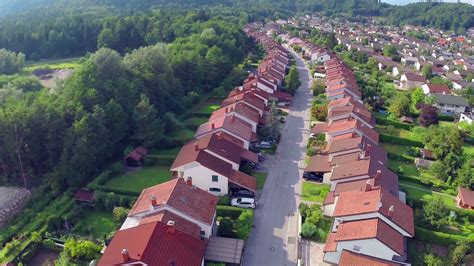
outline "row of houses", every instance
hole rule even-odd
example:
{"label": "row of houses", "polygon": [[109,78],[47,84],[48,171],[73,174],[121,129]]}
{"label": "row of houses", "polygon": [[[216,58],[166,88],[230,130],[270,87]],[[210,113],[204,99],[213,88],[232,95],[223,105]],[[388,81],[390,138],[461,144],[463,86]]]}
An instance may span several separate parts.
{"label": "row of houses", "polygon": [[256,73],[249,74],[243,85],[232,90],[219,109],[213,112],[208,121],[199,126],[193,140],[185,144],[181,149],[171,167],[172,177],[170,181],[144,189],[130,211],[125,221],[107,246],[98,265],[129,265],[133,264],[148,265],[204,265],[204,261],[215,261],[239,265],[243,247],[243,240],[216,237],[216,208],[218,200],[217,196],[225,195],[237,190],[257,191],[256,178],[239,171],[240,164],[250,162],[258,163],[258,155],[248,149],[257,139],[257,131],[260,126],[265,124],[265,116],[269,108],[269,100],[288,102],[292,96],[278,90],[284,79],[289,63],[288,51],[272,39],[257,31],[251,24],[244,29],[248,36],[253,38],[265,48],[266,56],[260,64]]}
{"label": "row of houses", "polygon": [[321,176],[324,183],[330,184],[330,191],[323,202],[324,215],[334,218],[334,223],[324,248],[324,261],[332,264],[347,265],[399,265],[408,264],[408,253],[407,238],[415,236],[413,209],[405,204],[406,196],[398,187],[398,176],[389,169],[387,154],[379,145],[379,134],[374,130],[375,120],[371,113],[361,101],[361,94],[351,70],[338,58],[332,55],[324,64],[326,75],[326,94],[330,100],[326,122],[315,125],[312,129],[313,134],[325,134],[327,144],[322,151],[312,157],[305,171]]}

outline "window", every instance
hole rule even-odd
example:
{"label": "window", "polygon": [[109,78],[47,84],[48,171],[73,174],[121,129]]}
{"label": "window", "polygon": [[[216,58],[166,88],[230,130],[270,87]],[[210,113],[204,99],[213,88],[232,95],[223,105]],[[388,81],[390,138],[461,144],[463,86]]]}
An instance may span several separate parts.
{"label": "window", "polygon": [[361,247],[356,245],[354,245],[353,248],[353,250],[358,251],[360,251]]}
{"label": "window", "polygon": [[214,192],[221,192],[221,189],[219,188],[210,188],[209,191]]}
{"label": "window", "polygon": [[218,176],[216,175],[212,175],[212,182],[218,182]]}

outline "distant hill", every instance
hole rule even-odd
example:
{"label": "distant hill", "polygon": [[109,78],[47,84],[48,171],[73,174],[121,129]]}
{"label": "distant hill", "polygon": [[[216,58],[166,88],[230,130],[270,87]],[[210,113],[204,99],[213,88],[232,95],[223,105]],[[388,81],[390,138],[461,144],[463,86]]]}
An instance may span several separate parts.
{"label": "distant hill", "polygon": [[[394,5],[405,5],[413,3],[417,3],[421,1],[418,0],[382,0],[382,2],[383,2]],[[474,5],[474,0],[461,0],[462,3],[467,3],[469,4]],[[442,2],[451,3],[455,3],[458,1],[456,0],[445,0]]]}

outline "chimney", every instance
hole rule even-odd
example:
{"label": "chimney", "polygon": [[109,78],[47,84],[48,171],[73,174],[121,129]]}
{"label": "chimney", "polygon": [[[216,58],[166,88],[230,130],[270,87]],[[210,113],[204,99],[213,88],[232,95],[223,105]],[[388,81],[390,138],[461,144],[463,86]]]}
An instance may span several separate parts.
{"label": "chimney", "polygon": [[211,125],[211,129],[214,130],[215,128],[215,124],[213,122]]}
{"label": "chimney", "polygon": [[150,198],[150,200],[152,207],[153,207],[157,205],[157,201],[156,196],[152,195]]}
{"label": "chimney", "polygon": [[199,149],[199,145],[197,141],[195,141],[194,145],[195,151],[198,151]]}
{"label": "chimney", "polygon": [[377,170],[377,171],[374,178],[374,182],[379,180],[381,176],[382,173],[381,170]]}
{"label": "chimney", "polygon": [[175,233],[175,222],[171,220],[167,222],[167,232],[173,234]]}
{"label": "chimney", "polygon": [[193,177],[189,176],[186,181],[187,186],[192,187],[193,185],[192,178]]}
{"label": "chimney", "polygon": [[394,217],[393,216],[394,211],[394,207],[395,206],[391,205],[388,210],[387,216],[390,218]]}
{"label": "chimney", "polygon": [[229,107],[226,107],[225,109],[225,113],[229,113]]}
{"label": "chimney", "polygon": [[365,190],[366,192],[371,190],[372,188],[371,179],[368,179],[366,183]]}
{"label": "chimney", "polygon": [[372,145],[371,144],[367,144],[366,147],[366,149],[364,151],[364,157],[366,157],[370,156],[372,148]]}
{"label": "chimney", "polygon": [[232,114],[231,119],[232,122],[236,121],[235,120],[235,116],[236,115]]}
{"label": "chimney", "polygon": [[123,249],[121,252],[123,260],[123,262],[128,262],[129,260],[129,254],[128,249]]}

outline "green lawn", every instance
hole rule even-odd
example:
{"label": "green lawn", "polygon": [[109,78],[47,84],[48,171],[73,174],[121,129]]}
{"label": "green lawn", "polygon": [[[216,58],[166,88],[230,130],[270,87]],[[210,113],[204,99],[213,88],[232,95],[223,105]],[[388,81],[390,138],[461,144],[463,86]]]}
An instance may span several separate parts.
{"label": "green lawn", "polygon": [[197,113],[202,114],[206,114],[210,115],[216,110],[220,108],[220,105],[216,103],[207,103],[197,111]]}
{"label": "green lawn", "polygon": [[150,155],[154,155],[162,157],[175,157],[179,152],[181,148],[182,147],[174,147],[176,148],[166,149],[156,149],[151,151]]}
{"label": "green lawn", "polygon": [[474,145],[472,145],[468,143],[464,143],[463,145],[463,149],[466,155],[474,156]]}
{"label": "green lawn", "polygon": [[407,130],[383,125],[376,125],[376,130],[380,133],[388,135],[391,135],[396,137],[408,139],[417,141],[417,139],[412,132]]}
{"label": "green lawn", "polygon": [[410,157],[414,159],[414,157],[409,154],[408,153],[409,150],[407,149],[411,148],[411,147],[394,144],[382,142],[381,144],[380,144],[383,149],[387,152],[393,153],[401,156]]}
{"label": "green lawn", "polygon": [[[419,177],[420,173],[414,164],[412,162],[411,164],[395,160],[389,159],[389,168],[395,173],[406,175],[406,176]],[[398,172],[399,167],[403,168],[403,172],[401,173]]]}
{"label": "green lawn", "polygon": [[321,203],[323,202],[326,195],[329,190],[329,186],[325,184],[316,183],[307,181],[304,181],[303,184],[302,193],[301,197],[303,200]]}
{"label": "green lawn", "polygon": [[207,117],[193,116],[186,120],[185,119],[185,124],[192,126],[200,126],[200,125],[205,123],[208,122],[209,118]]}
{"label": "green lawn", "polygon": [[269,173],[263,172],[256,172],[252,174],[255,178],[256,177],[257,184],[257,188],[258,190],[262,190],[264,186],[266,178],[268,174]]}
{"label": "green lawn", "polygon": [[115,225],[113,216],[112,212],[99,211],[95,210],[85,212],[81,221],[83,225],[79,233],[83,235],[89,235],[89,233],[96,239],[102,238],[107,235],[115,229]]}
{"label": "green lawn", "polygon": [[70,58],[51,60],[42,60],[35,62],[27,62],[26,67],[25,66],[23,70],[29,72],[33,71],[37,69],[42,69],[46,68],[55,69],[62,69],[69,68],[73,69],[78,67],[80,64],[79,62],[81,58],[80,57],[76,57],[74,58]]}
{"label": "green lawn", "polygon": [[428,186],[403,180],[399,180],[399,184],[401,189],[407,193],[407,197],[419,200],[425,201],[429,201],[433,197],[441,198],[446,205],[451,207],[455,207],[455,202],[454,197],[446,194],[434,193],[432,192],[430,187]]}
{"label": "green lawn", "polygon": [[177,139],[190,140],[194,138],[195,133],[196,132],[188,129],[185,129],[173,134],[173,137]]}
{"label": "green lawn", "polygon": [[145,188],[153,186],[170,180],[170,173],[169,166],[155,166],[151,167],[146,167],[139,170],[118,176],[111,179],[103,185],[118,188],[129,189],[139,191],[143,190]]}

